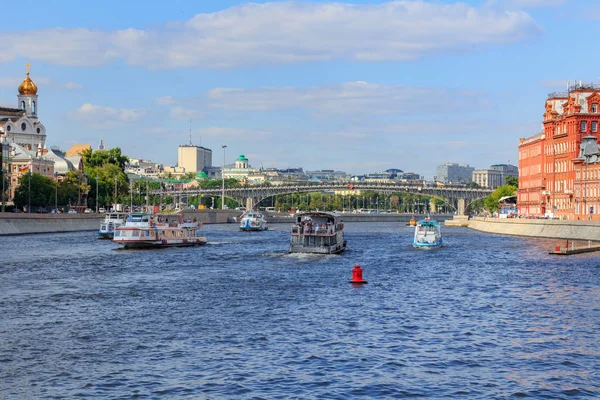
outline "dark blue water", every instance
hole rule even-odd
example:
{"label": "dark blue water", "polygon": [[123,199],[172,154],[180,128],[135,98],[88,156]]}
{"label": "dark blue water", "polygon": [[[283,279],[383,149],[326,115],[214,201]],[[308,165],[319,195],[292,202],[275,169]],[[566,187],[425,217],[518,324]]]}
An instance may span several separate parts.
{"label": "dark blue water", "polygon": [[[418,397],[448,399],[513,398],[600,398],[600,258],[598,253],[561,257],[547,255],[557,241],[482,234],[465,228],[444,228],[445,247],[434,252],[411,249],[412,230],[398,223],[348,223],[345,233],[350,251],[338,256],[288,255],[288,225],[271,226],[268,232],[238,232],[233,225],[205,226],[209,243],[206,247],[147,250],[119,250],[112,242],[97,240],[93,232],[0,237],[0,399],[51,398],[329,399]],[[369,284],[356,288],[348,283],[354,264],[361,264]]]}

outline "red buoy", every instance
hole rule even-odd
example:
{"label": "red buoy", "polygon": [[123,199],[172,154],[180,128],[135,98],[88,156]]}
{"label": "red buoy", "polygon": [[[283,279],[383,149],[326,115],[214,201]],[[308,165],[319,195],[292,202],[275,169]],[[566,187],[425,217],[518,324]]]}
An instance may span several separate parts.
{"label": "red buoy", "polygon": [[362,278],[362,268],[358,265],[357,265],[353,268],[352,273],[352,278],[349,282],[349,283],[358,284],[367,284],[368,282]]}

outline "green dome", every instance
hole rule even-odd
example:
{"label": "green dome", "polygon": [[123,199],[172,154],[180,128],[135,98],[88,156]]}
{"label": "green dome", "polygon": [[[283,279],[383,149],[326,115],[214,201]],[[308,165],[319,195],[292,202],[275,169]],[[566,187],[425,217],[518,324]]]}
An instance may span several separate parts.
{"label": "green dome", "polygon": [[203,171],[200,172],[196,174],[196,179],[208,179],[208,175]]}
{"label": "green dome", "polygon": [[239,156],[236,161],[248,161],[248,160],[243,154]]}

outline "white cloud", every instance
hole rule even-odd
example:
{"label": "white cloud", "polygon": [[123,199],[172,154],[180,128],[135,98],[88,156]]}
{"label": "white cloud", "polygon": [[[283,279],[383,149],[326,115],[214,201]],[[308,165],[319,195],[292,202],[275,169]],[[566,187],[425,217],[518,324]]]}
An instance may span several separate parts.
{"label": "white cloud", "polygon": [[98,129],[106,129],[113,128],[117,126],[137,121],[146,113],[145,110],[137,109],[119,109],[86,103],[79,108],[69,113],[70,119],[82,121],[91,127]]}
{"label": "white cloud", "polygon": [[325,116],[338,115],[392,114],[396,115],[417,114],[440,114],[485,107],[490,103],[483,94],[477,91],[383,85],[358,81],[332,85],[303,88],[287,87],[277,88],[271,87],[251,89],[233,88],[218,88],[208,91],[206,97],[206,105],[215,108],[240,111],[264,111],[302,109],[310,110],[316,114]]}
{"label": "white cloud", "polygon": [[73,82],[66,82],[63,87],[66,89],[71,90],[76,90],[83,89],[83,85]]}
{"label": "white cloud", "polygon": [[175,104],[175,101],[173,97],[171,96],[163,96],[154,99],[154,103],[158,105],[170,105]]}
{"label": "white cloud", "polygon": [[215,13],[202,13],[183,23],[167,23],[161,27],[144,30],[130,29],[103,32],[86,29],[67,29],[61,28],[4,33],[0,46],[0,62],[10,62],[22,56],[60,65],[83,66],[97,66],[123,59],[127,64],[159,69],[186,67],[213,68],[229,68],[252,65],[292,63],[344,59],[370,62],[415,60],[442,52],[470,50],[474,47],[518,41],[536,34],[540,29],[528,14],[522,11],[495,10],[490,6],[472,7],[462,3],[446,4],[416,0],[401,0],[377,4],[275,2],[260,4],[252,3],[236,6]]}
{"label": "white cloud", "polygon": [[189,109],[179,106],[170,109],[170,116],[172,119],[179,120],[198,119],[203,118],[205,114],[198,110]]}
{"label": "white cloud", "polygon": [[550,7],[554,7],[561,6],[566,3],[567,0],[505,0],[500,2],[506,7],[519,8],[527,8]]}

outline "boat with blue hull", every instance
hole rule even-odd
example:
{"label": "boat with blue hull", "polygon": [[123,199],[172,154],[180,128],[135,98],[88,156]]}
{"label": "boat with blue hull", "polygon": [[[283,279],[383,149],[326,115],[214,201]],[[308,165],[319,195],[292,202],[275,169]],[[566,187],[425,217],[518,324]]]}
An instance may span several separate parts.
{"label": "boat with blue hull", "polygon": [[267,222],[262,213],[260,212],[251,210],[243,214],[240,218],[240,224],[238,228],[243,231],[264,231],[268,229]]}
{"label": "boat with blue hull", "polygon": [[433,249],[443,247],[443,242],[439,223],[434,219],[428,217],[421,220],[416,223],[413,244],[413,248],[426,249]]}

